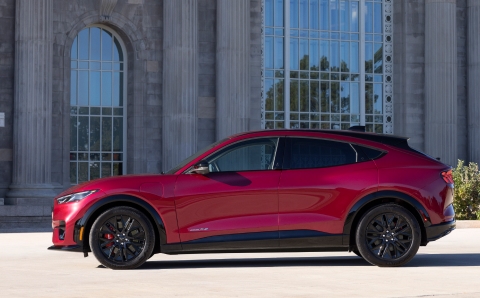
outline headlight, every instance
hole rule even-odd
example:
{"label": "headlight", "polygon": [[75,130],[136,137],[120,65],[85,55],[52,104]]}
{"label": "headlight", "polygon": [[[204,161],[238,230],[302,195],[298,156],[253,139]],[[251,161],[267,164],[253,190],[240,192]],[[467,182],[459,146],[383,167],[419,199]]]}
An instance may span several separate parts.
{"label": "headlight", "polygon": [[56,199],[58,204],[68,203],[75,202],[79,201],[94,193],[98,191],[99,190],[89,190],[91,191],[86,191],[70,194]]}

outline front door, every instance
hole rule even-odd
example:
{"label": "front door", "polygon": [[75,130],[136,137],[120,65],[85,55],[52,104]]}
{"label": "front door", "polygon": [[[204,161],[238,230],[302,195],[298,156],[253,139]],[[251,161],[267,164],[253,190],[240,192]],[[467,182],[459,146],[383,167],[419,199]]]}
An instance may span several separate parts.
{"label": "front door", "polygon": [[209,165],[210,173],[205,175],[197,174],[183,174],[178,177],[175,190],[175,199],[180,237],[185,250],[189,244],[210,244],[217,247],[220,241],[225,248],[240,247],[260,241],[261,245],[278,246],[278,185],[281,171],[274,169],[275,161],[279,142],[279,138],[259,138],[251,140],[246,140],[231,144],[206,158]]}

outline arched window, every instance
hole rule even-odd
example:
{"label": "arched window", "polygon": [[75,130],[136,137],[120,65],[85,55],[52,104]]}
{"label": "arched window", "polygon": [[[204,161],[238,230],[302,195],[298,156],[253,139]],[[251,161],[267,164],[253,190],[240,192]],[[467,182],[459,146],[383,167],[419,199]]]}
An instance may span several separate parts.
{"label": "arched window", "polygon": [[71,48],[71,88],[70,139],[70,179],[72,184],[76,184],[102,177],[121,175],[125,173],[126,109],[125,75],[126,61],[124,48],[119,37],[115,33],[104,27],[95,26],[83,29],[76,37]]}
{"label": "arched window", "polygon": [[392,81],[393,73],[392,44],[393,30],[392,0],[264,0],[264,38],[262,124],[265,129],[285,128],[346,129],[355,125],[365,125],[368,132],[393,133],[393,85]]}

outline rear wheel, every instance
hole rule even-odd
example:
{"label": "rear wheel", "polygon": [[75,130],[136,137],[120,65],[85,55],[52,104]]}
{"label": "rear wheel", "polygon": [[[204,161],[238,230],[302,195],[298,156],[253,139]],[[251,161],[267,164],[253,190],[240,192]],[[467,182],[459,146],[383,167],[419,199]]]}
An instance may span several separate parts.
{"label": "rear wheel", "polygon": [[116,207],[106,211],[97,218],[92,226],[89,239],[92,252],[99,262],[105,266],[112,269],[134,269],[146,262],[153,252],[155,241],[155,236],[152,224],[144,214],[133,208],[129,207]]}
{"label": "rear wheel", "polygon": [[401,266],[409,262],[416,254],[420,245],[421,235],[420,227],[416,219],[408,210],[401,206],[394,204],[387,204],[375,207],[370,210],[362,217],[357,228],[356,235],[356,242],[358,250],[362,257],[371,264],[383,267],[390,267]]}

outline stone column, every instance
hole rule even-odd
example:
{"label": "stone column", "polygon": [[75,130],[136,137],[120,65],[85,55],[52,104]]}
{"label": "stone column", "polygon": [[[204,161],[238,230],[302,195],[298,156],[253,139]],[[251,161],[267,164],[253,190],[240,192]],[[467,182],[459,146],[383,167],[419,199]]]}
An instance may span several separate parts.
{"label": "stone column", "polygon": [[233,134],[249,130],[250,98],[250,0],[217,0],[217,70],[216,74],[217,82],[216,96],[217,100],[217,109],[216,113],[217,117],[216,134],[217,140]]}
{"label": "stone column", "polygon": [[52,0],[16,0],[16,21],[15,32],[16,36],[15,49],[14,136],[13,171],[12,184],[7,195],[7,204],[29,204],[36,205],[44,198],[52,198],[55,194],[51,185],[52,125],[52,83],[53,15]]}
{"label": "stone column", "polygon": [[457,162],[457,73],[456,12],[456,0],[425,0],[425,7],[425,117],[425,152],[436,158],[439,157],[442,162],[455,166]]}
{"label": "stone column", "polygon": [[468,79],[468,151],[469,161],[473,162],[480,163],[480,0],[468,0],[467,17],[468,21],[467,28],[467,33]]}
{"label": "stone column", "polygon": [[198,90],[198,51],[197,44],[198,19],[197,12],[198,0],[164,0],[164,41],[163,74],[163,147],[163,170],[169,170],[181,161],[197,151],[197,112]]}

